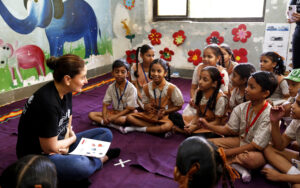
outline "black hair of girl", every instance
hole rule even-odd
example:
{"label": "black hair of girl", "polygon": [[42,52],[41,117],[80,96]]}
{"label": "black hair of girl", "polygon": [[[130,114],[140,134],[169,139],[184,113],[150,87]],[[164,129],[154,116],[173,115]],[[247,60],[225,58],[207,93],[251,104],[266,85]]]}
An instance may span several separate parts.
{"label": "black hair of girl", "polygon": [[246,81],[245,85],[247,85],[247,82],[252,73],[256,72],[256,70],[254,66],[250,63],[243,63],[236,65],[233,70],[235,72],[239,75],[241,79],[246,79]]}
{"label": "black hair of girl", "polygon": [[284,75],[286,68],[286,66],[284,64],[284,58],[277,53],[275,52],[266,52],[262,54],[261,57],[264,56],[268,57],[272,62],[276,62],[276,66],[274,68],[274,73],[278,75]]}
{"label": "black hair of girl", "polygon": [[225,49],[228,54],[231,55],[231,61],[235,61],[235,57],[233,53],[233,52],[228,44],[222,43],[220,46],[220,48]]}
{"label": "black hair of girl", "polygon": [[271,93],[265,98],[267,98],[273,94],[276,89],[278,85],[278,81],[275,76],[274,73],[265,71],[257,71],[259,72],[252,73],[251,76],[252,77],[255,79],[256,83],[260,85],[262,89],[262,91],[268,91]]}
{"label": "black hair of girl", "polygon": [[137,79],[139,77],[138,72],[138,66],[139,60],[138,62],[139,54],[140,53],[143,55],[148,52],[148,50],[152,49],[153,51],[154,49],[154,47],[153,46],[148,44],[144,44],[143,46],[137,48],[136,53],[136,72],[135,70],[134,74]]}
{"label": "black hair of girl", "polygon": [[[180,144],[177,152],[176,161],[176,169],[180,172],[180,176],[186,176],[192,167],[194,165],[199,164],[199,169],[193,174],[189,177],[184,178],[189,178],[188,185],[182,185],[190,188],[194,188],[203,187],[208,188],[215,187],[218,183],[221,177],[227,181],[229,180],[230,187],[234,187],[229,174],[224,165],[224,162],[217,150],[218,148],[211,142],[202,137],[197,136],[193,136],[186,139]],[[222,186],[227,188],[227,182],[223,182]],[[175,175],[174,179],[180,178]]]}
{"label": "black hair of girl", "polygon": [[128,72],[129,70],[129,66],[127,62],[123,59],[118,59],[114,61],[112,65],[112,70],[116,69],[114,68],[125,67]]}
{"label": "black hair of girl", "polygon": [[[213,66],[207,66],[201,70],[201,72],[206,71],[208,72],[213,82],[217,81],[217,85],[212,95],[209,99],[206,105],[206,108],[204,112],[199,112],[202,113],[198,115],[201,117],[204,117],[206,113],[206,110],[207,108],[213,111],[215,110],[215,108],[217,101],[217,96],[222,83],[222,78],[221,74],[217,68]],[[201,100],[203,96],[203,92],[201,90],[197,90],[199,91],[196,94],[196,98],[195,103],[197,107],[199,105]]]}
{"label": "black hair of girl", "polygon": [[0,184],[4,188],[12,188],[10,187],[19,188],[23,188],[34,187],[39,185],[44,188],[57,188],[57,175],[56,168],[54,164],[51,160],[44,156],[40,155],[28,155],[23,157],[16,162],[12,164],[3,171]]}
{"label": "black hair of girl", "polygon": [[153,60],[150,65],[149,69],[149,73],[148,74],[150,79],[152,79],[151,74],[151,70],[154,64],[160,64],[163,68],[166,73],[167,71],[167,75],[165,79],[168,81],[170,81],[170,68],[167,62],[164,60],[160,58]]}
{"label": "black hair of girl", "polygon": [[48,67],[52,70],[53,70],[53,77],[56,82],[61,82],[63,78],[65,75],[69,75],[72,78],[81,72],[83,68],[84,68],[85,64],[84,60],[78,56],[73,54],[66,54],[64,55],[59,57],[55,57],[53,56],[46,60],[46,63]]}
{"label": "black hair of girl", "polygon": [[215,44],[211,44],[207,45],[204,49],[204,50],[207,49],[211,49],[213,52],[215,56],[220,57],[220,61],[216,64],[218,64],[225,68],[224,57],[224,56],[219,45]]}

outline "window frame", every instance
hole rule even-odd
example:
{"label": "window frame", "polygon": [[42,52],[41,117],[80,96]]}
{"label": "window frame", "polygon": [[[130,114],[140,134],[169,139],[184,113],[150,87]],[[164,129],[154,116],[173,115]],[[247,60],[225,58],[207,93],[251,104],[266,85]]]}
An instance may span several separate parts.
{"label": "window frame", "polygon": [[158,13],[158,1],[160,0],[153,0],[153,22],[164,21],[185,21],[204,22],[264,22],[265,16],[266,0],[264,0],[263,11],[262,17],[253,17],[227,18],[192,18],[188,17],[189,7],[189,0],[185,0],[187,1],[186,6],[186,15],[182,16],[176,16],[178,15],[171,16],[173,15],[167,16],[159,16]]}

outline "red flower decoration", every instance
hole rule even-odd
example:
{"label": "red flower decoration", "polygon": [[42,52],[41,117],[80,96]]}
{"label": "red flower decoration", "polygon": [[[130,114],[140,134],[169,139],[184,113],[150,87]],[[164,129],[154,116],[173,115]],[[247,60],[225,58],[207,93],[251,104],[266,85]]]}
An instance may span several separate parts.
{"label": "red flower decoration", "polygon": [[173,41],[174,44],[178,46],[180,45],[185,41],[186,37],[184,34],[184,31],[183,30],[179,30],[179,31],[174,33],[173,36],[174,40]]}
{"label": "red flower decoration", "polygon": [[134,49],[132,50],[127,50],[126,53],[127,56],[126,61],[130,64],[137,62],[136,61],[136,50]]}
{"label": "red flower decoration", "polygon": [[238,50],[239,49],[235,49],[234,48],[233,53],[237,62],[240,63],[244,63],[248,62],[247,55],[248,53],[246,49],[245,48],[241,48]]}
{"label": "red flower decoration", "polygon": [[237,27],[239,28],[234,28],[232,29],[232,33],[234,36],[233,41],[237,42],[240,41],[243,43],[247,42],[247,39],[251,37],[251,33],[249,30],[248,32],[245,24],[241,24]]}
{"label": "red flower decoration", "polygon": [[160,50],[159,53],[162,55],[159,57],[167,61],[171,61],[172,57],[173,54],[174,56],[174,52],[171,50],[168,49],[170,48],[164,48],[164,50]]}
{"label": "red flower decoration", "polygon": [[157,45],[155,44],[159,45],[161,43],[160,38],[162,37],[161,33],[158,32],[154,29],[152,29],[150,34],[148,36],[149,40],[150,40],[152,45]]}
{"label": "red flower decoration", "polygon": [[218,31],[213,31],[209,37],[208,36],[206,40],[207,44],[211,44],[214,43],[219,45],[224,42],[224,38],[221,36],[220,35]]}
{"label": "red flower decoration", "polygon": [[201,50],[197,49],[193,50],[195,51],[191,50],[189,51],[188,54],[190,57],[188,58],[188,62],[192,62],[196,67],[201,61],[202,63],[202,57],[200,56],[201,54]]}

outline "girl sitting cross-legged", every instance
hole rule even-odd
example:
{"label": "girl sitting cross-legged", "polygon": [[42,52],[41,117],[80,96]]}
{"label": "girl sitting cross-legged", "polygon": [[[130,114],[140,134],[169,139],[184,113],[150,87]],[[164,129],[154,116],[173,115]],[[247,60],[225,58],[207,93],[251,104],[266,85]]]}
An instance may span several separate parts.
{"label": "girl sitting cross-legged", "polygon": [[165,76],[166,77],[169,71],[167,64],[163,59],[155,59],[151,64],[149,70],[149,74],[152,81],[143,87],[142,98],[143,103],[145,108],[145,112],[134,113],[127,116],[127,122],[136,127],[126,127],[124,130],[125,133],[133,131],[147,132],[152,133],[166,133],[171,131],[174,125],[170,119],[168,115],[181,109],[184,102],[182,94],[180,90],[174,85],[165,80]]}
{"label": "girl sitting cross-legged", "polygon": [[212,124],[221,124],[223,118],[225,117],[228,101],[226,96],[220,89],[222,82],[222,77],[219,72],[217,68],[212,66],[209,66],[202,69],[200,75],[198,89],[196,93],[195,100],[195,106],[197,110],[197,114],[193,118],[191,121],[186,120],[184,129],[186,133],[190,134],[195,133],[199,133],[208,132],[208,130],[197,126],[198,121],[199,117],[202,117]]}

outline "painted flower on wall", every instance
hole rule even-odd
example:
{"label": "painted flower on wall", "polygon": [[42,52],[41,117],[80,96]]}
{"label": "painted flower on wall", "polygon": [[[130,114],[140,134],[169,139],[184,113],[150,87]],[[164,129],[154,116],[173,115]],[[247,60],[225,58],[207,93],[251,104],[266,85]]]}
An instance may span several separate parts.
{"label": "painted flower on wall", "polygon": [[124,4],[125,8],[129,9],[130,10],[134,7],[135,1],[136,0],[124,0]]}
{"label": "painted flower on wall", "polygon": [[234,49],[233,51],[234,57],[235,55],[236,62],[240,63],[244,63],[248,62],[247,55],[248,53],[246,49],[245,48],[241,48],[238,50],[239,49]]}
{"label": "painted flower on wall", "polygon": [[207,44],[212,44],[214,43],[219,45],[223,43],[224,41],[224,39],[221,35],[220,37],[220,33],[217,31],[213,31],[210,35],[206,40]]}
{"label": "painted flower on wall", "polygon": [[183,44],[184,40],[185,42],[186,36],[183,34],[185,34],[183,30],[179,30],[179,31],[174,33],[173,36],[174,40],[173,41],[174,44],[178,46],[182,44]]}
{"label": "painted flower on wall", "polygon": [[126,52],[127,58],[126,56],[126,61],[130,64],[137,62],[136,61],[136,50],[134,49],[132,50],[127,50]]}
{"label": "painted flower on wall", "polygon": [[194,64],[196,66],[200,63],[202,62],[201,51],[200,49],[195,49],[194,51],[192,50],[189,51],[188,54],[189,55],[188,62],[190,62]]}
{"label": "painted flower on wall", "polygon": [[158,32],[154,29],[152,29],[150,34],[148,36],[149,40],[150,40],[152,45],[159,45],[161,43],[160,38],[162,37],[161,33]]}
{"label": "painted flower on wall", "polygon": [[167,61],[171,61],[172,59],[172,55],[174,55],[174,52],[168,48],[164,48],[164,50],[160,50],[159,53],[162,55],[159,57]]}
{"label": "painted flower on wall", "polygon": [[241,41],[243,43],[247,42],[247,39],[251,37],[251,33],[249,30],[248,32],[245,24],[241,24],[237,27],[239,28],[233,28],[232,31],[232,35],[234,35],[233,40],[234,41],[236,42]]}

